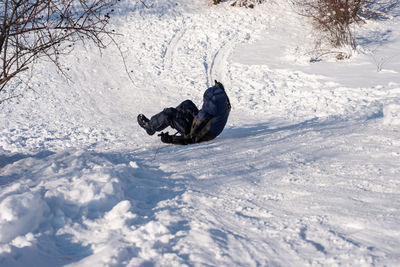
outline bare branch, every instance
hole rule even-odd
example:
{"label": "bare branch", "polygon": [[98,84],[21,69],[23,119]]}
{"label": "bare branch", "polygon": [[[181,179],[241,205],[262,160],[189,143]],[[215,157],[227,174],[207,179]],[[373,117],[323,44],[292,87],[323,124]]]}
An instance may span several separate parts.
{"label": "bare branch", "polygon": [[12,96],[2,99],[0,99],[0,104],[2,104],[2,103],[15,98],[23,96],[20,94],[18,95]]}
{"label": "bare branch", "polygon": [[69,52],[71,47],[78,41],[82,41],[89,40],[93,42],[100,48],[105,48],[104,38],[110,36],[113,32],[106,29],[113,9],[111,8],[120,0],[3,0],[0,9],[0,92],[4,89],[7,83],[29,67],[34,61],[40,58],[45,57],[49,58],[56,66],[63,73],[59,60],[59,56]]}
{"label": "bare branch", "polygon": [[322,41],[328,42],[333,48],[347,47],[351,47],[352,50],[355,50],[357,45],[356,40],[355,25],[365,22],[366,19],[375,18],[385,18],[385,15],[391,10],[400,5],[398,0],[290,0],[299,14],[306,17],[310,18],[314,27],[317,31],[319,38],[317,42],[321,45]]}

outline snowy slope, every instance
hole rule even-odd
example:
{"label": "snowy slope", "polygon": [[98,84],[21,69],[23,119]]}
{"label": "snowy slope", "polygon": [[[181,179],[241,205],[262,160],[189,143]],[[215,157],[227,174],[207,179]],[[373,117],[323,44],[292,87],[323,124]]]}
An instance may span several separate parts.
{"label": "snowy slope", "polygon": [[[25,92],[23,98],[0,104],[0,266],[337,266],[396,266],[400,260],[400,41],[400,10],[394,11],[392,20],[369,23],[358,30],[360,47],[354,57],[345,61],[326,60],[311,64],[306,53],[313,45],[309,26],[283,3],[267,3],[254,9],[231,8],[225,5],[211,6],[202,1],[190,5],[186,1],[154,0],[150,9],[134,1],[123,1],[113,18],[113,26],[121,35],[114,37],[119,47],[112,46],[101,52],[88,44],[79,44],[64,61],[70,80],[63,79],[48,61],[36,64],[32,74],[26,73],[31,89]],[[187,146],[164,145],[154,136],[150,137],[135,123],[139,112],[150,116],[165,107],[174,106],[189,98],[200,106],[204,90],[213,83],[214,78],[225,84],[233,106],[227,127],[220,137],[210,142]],[[120,52],[125,58],[126,70]]]}

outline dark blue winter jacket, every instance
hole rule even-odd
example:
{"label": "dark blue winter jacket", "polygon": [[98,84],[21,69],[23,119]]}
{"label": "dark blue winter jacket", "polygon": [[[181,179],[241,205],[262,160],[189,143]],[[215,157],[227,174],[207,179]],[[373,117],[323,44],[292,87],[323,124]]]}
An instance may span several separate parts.
{"label": "dark blue winter jacket", "polygon": [[204,94],[203,99],[203,105],[201,109],[194,119],[191,128],[189,135],[179,136],[174,136],[171,143],[180,144],[189,144],[212,140],[222,132],[227,122],[231,107],[229,99],[221,83],[216,82],[216,85],[207,89]]}
{"label": "dark blue winter jacket", "polygon": [[209,126],[207,129],[206,135],[214,138],[218,136],[223,130],[227,122],[231,107],[230,106],[229,100],[224,89],[216,86],[214,86],[207,89],[204,94],[203,100],[203,104],[202,108],[197,115],[195,119],[196,124],[204,120],[210,119]]}

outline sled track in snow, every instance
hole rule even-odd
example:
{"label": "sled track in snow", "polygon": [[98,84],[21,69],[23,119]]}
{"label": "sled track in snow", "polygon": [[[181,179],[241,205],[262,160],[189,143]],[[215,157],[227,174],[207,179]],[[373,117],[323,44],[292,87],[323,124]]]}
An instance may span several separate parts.
{"label": "sled track in snow", "polygon": [[162,54],[163,60],[163,68],[164,70],[168,69],[172,69],[173,65],[173,59],[178,45],[185,34],[186,33],[186,29],[185,25],[187,24],[183,20],[183,24],[181,29],[174,34],[169,42],[163,55]]}
{"label": "sled track in snow", "polygon": [[217,80],[226,81],[226,75],[225,75],[227,67],[227,59],[230,54],[232,50],[231,46],[228,47],[227,43],[224,43],[216,52],[212,57],[210,67],[207,73],[207,83],[208,85],[212,85],[214,80]]}
{"label": "sled track in snow", "polygon": [[[227,65],[227,60],[232,51],[234,46],[230,43],[235,43],[236,39],[232,39],[227,42],[225,41],[221,44],[217,43],[218,47],[213,49],[214,53],[209,54],[205,51],[209,50],[209,46],[217,46],[211,40],[214,38],[206,33],[205,40],[197,40],[198,43],[205,43],[205,45],[200,45],[201,49],[207,49],[203,51],[198,51],[199,54],[203,53],[203,63],[207,86],[211,86],[216,78],[216,80],[226,81],[227,77],[226,75]],[[167,72],[175,71],[179,73],[180,72],[179,67],[175,61],[178,56],[179,52],[177,52],[179,45],[184,45],[183,49],[187,51],[182,51],[184,57],[189,57],[187,62],[191,62],[190,56],[192,56],[187,49],[193,41],[191,39],[196,32],[198,31],[196,22],[192,21],[188,22],[183,19],[179,29],[177,29],[171,38],[167,43],[164,53],[161,55],[163,64],[163,70],[167,76]],[[187,66],[187,68],[196,68],[193,61],[191,66]]]}

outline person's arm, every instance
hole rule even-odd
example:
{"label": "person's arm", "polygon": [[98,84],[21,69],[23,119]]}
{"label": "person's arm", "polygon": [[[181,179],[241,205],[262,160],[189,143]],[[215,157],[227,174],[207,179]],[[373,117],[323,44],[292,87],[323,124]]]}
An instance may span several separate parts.
{"label": "person's arm", "polygon": [[188,135],[180,136],[172,136],[167,133],[162,133],[158,135],[161,137],[161,141],[165,143],[170,143],[180,145],[184,145],[196,143],[200,142],[205,136],[208,132],[210,127],[209,126],[211,120],[213,116],[208,114],[205,118],[200,118],[202,119],[195,118],[195,122],[194,120],[190,133]]}
{"label": "person's arm", "polygon": [[169,133],[167,132],[165,133],[163,132],[158,135],[159,137],[160,135],[162,143],[181,145],[186,145],[190,144],[195,143],[194,139],[190,138],[188,137],[190,136],[177,136],[169,135]]}

